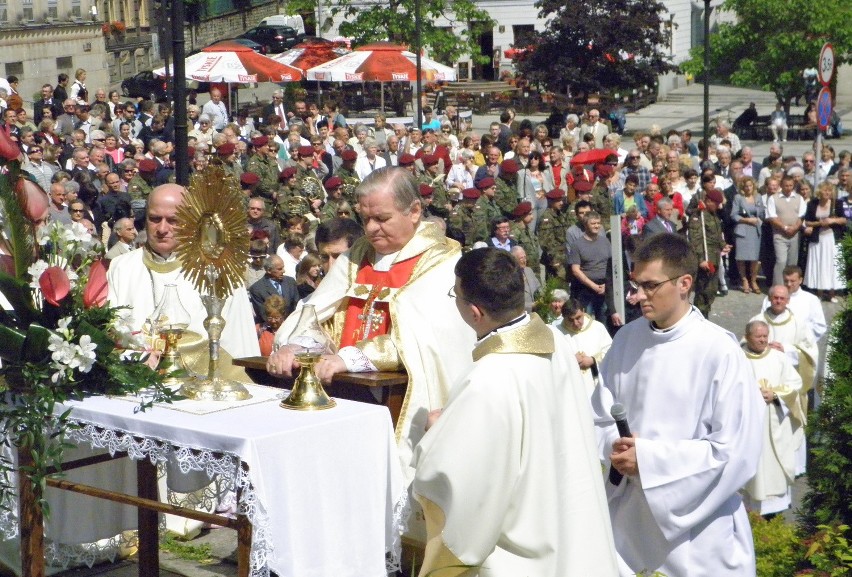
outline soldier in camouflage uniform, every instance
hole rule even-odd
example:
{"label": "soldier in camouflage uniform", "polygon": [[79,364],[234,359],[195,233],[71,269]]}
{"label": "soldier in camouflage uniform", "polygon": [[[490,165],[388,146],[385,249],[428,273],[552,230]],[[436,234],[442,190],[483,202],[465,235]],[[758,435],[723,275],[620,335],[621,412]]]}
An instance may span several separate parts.
{"label": "soldier in camouflage uniform", "polygon": [[496,180],[497,190],[496,188],[495,200],[503,215],[511,219],[513,211],[518,204],[517,181],[517,173],[519,169],[518,163],[513,159],[503,161],[500,165],[499,177]]}
{"label": "soldier in camouflage uniform", "polygon": [[472,243],[480,241],[488,242],[491,234],[491,227],[492,221],[503,216],[499,206],[495,203],[495,198],[497,187],[493,178],[489,177],[485,177],[476,184],[481,194],[480,198],[476,201],[476,207],[474,210],[474,231]]}
{"label": "soldier in camouflage uniform", "polygon": [[310,209],[306,203],[292,201],[293,197],[300,196],[297,185],[296,178],[296,168],[292,166],[287,166],[279,174],[279,187],[277,193],[276,204],[274,208],[273,215],[274,219],[281,224],[291,217],[305,214]]}
{"label": "soldier in camouflage uniform", "polygon": [[260,180],[255,190],[255,194],[269,200],[275,200],[276,193],[278,185],[278,174],[279,172],[277,162],[269,153],[269,139],[265,135],[252,139],[252,143],[254,147],[254,152],[250,158],[247,165],[246,172],[251,172],[257,174]]}
{"label": "soldier in camouflage uniform", "polygon": [[343,197],[354,208],[357,203],[357,198],[355,194],[355,189],[361,181],[354,168],[358,155],[354,150],[348,149],[341,153],[342,163],[335,173],[342,181],[346,185]]}
{"label": "soldier in camouflage uniform", "polygon": [[536,237],[529,227],[534,217],[532,213],[532,204],[528,201],[523,201],[515,207],[512,215],[513,219],[511,224],[510,233],[510,237],[525,250],[527,258],[527,265],[538,278],[540,275],[540,262],[541,250],[538,241]]}
{"label": "soldier in camouflage uniform", "polygon": [[421,178],[419,179],[420,183],[428,186],[433,190],[431,203],[429,213],[447,219],[450,213],[451,207],[447,194],[445,186],[445,175],[442,170],[439,163],[440,159],[437,155],[432,154],[428,154],[421,157],[425,171]]}
{"label": "soldier in camouflage uniform", "polygon": [[138,172],[131,179],[128,183],[127,191],[131,198],[131,207],[133,212],[134,224],[137,229],[141,230],[144,225],[148,197],[153,189],[153,185],[157,169],[157,161],[145,158],[138,163]]}
{"label": "soldier in camouflage uniform", "polygon": [[[263,201],[263,197],[256,192],[260,182],[260,178],[256,173],[250,172],[244,172],[240,178],[240,186],[242,191],[242,195],[241,199],[244,207],[247,209],[251,198],[261,198]],[[264,202],[264,209],[266,210]]]}
{"label": "soldier in camouflage uniform", "polygon": [[556,188],[546,193],[545,197],[548,203],[548,208],[544,210],[538,220],[536,232],[539,244],[542,250],[542,261],[546,267],[547,276],[566,279],[566,255],[565,246],[567,229],[571,224],[569,217],[569,211],[565,210],[565,193],[562,189]]}
{"label": "soldier in camouflage uniform", "polygon": [[338,213],[342,205],[347,202],[342,197],[342,192],[341,188],[343,183],[339,177],[333,176],[327,180],[324,185],[327,195],[326,201],[320,212],[320,221],[325,222],[338,217]]}
{"label": "soldier in camouflage uniform", "polygon": [[722,225],[717,213],[724,202],[724,196],[721,190],[713,189],[707,192],[701,210],[702,202],[698,205],[699,210],[690,217],[688,224],[688,238],[690,247],[699,264],[698,270],[694,285],[695,296],[694,304],[707,319],[718,289],[718,278],[717,271],[720,261],[721,254],[726,253],[730,250],[730,246],[726,245],[723,234]]}
{"label": "soldier in camouflage uniform", "polygon": [[464,235],[464,249],[470,249],[473,245],[475,233],[476,213],[482,209],[476,202],[481,196],[479,190],[475,188],[470,188],[462,190],[462,198],[459,204],[457,204],[451,212],[448,225],[461,231]]}
{"label": "soldier in camouflage uniform", "polygon": [[235,145],[227,142],[220,145],[216,150],[216,154],[218,158],[222,163],[222,167],[226,174],[234,179],[234,182],[238,182],[243,172],[244,172],[240,163],[235,160]]}

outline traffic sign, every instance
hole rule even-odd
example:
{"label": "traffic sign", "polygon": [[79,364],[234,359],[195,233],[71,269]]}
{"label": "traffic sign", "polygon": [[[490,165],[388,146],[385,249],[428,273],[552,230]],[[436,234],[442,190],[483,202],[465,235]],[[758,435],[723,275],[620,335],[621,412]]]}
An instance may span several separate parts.
{"label": "traffic sign", "polygon": [[817,104],[818,123],[820,131],[825,131],[829,126],[832,113],[832,104],[831,93],[828,87],[823,87],[818,95]]}
{"label": "traffic sign", "polygon": [[829,42],[823,45],[821,50],[817,69],[818,71],[818,79],[823,86],[828,86],[833,76],[835,63],[833,47]]}

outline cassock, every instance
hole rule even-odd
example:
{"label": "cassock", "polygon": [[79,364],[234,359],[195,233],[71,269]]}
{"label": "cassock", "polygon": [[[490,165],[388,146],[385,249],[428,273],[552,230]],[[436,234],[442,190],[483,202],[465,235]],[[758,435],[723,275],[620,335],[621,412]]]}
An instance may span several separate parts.
{"label": "cassock", "polygon": [[796,453],[803,437],[804,413],[800,400],[799,391],[802,386],[802,380],[790,361],[783,353],[767,347],[763,353],[754,353],[744,346],[744,351],[750,362],[758,388],[770,389],[777,394],[777,400],[764,405],[766,414],[763,435],[763,449],[756,474],[745,486],[746,505],[763,515],[780,512],[791,507],[791,488],[795,479]]}
{"label": "cassock", "polygon": [[[603,324],[597,321],[589,315],[585,314],[583,327],[578,331],[574,331],[572,327],[565,327],[561,319],[556,319],[552,324],[562,335],[571,339],[577,351],[593,358],[598,368],[612,344],[612,338]],[[595,376],[592,367],[580,370],[585,386],[590,397],[595,387]]]}
{"label": "cassock", "polygon": [[619,436],[609,412],[614,401],[625,405],[631,430],[637,438],[635,444],[639,475],[624,478],[618,486],[606,483],[610,512],[621,575],[627,577],[644,570],[650,573],[657,570],[670,577],[754,576],[756,570],[752,537],[747,515],[738,491],[753,477],[760,459],[764,404],[746,359],[733,335],[705,319],[695,307],[670,329],[657,331],[647,319],[641,317],[623,327],[616,335],[612,346],[601,366],[602,384],[592,396],[600,453],[608,468],[613,443]]}
{"label": "cassock", "polygon": [[[459,244],[445,237],[436,224],[421,222],[411,240],[395,255],[378,256],[365,237],[359,238],[347,253],[343,253],[307,301],[316,308],[318,320],[329,329],[335,342],[342,346],[340,354],[356,364],[360,370],[406,370],[409,380],[406,394],[396,428],[396,438],[406,482],[410,484],[414,471],[410,464],[413,449],[423,434],[428,411],[444,406],[453,380],[466,371],[471,363],[469,352],[476,335],[461,319],[449,292],[455,281],[454,267],[461,254]],[[276,334],[276,344],[284,345],[298,322],[300,306],[286,319]]]}
{"label": "cassock", "polygon": [[[800,288],[790,295],[788,307],[798,319],[802,320],[813,334],[813,342],[818,342],[827,331],[827,324],[820,300],[817,296]],[[761,310],[765,310],[769,308],[769,298],[765,296]]]}
{"label": "cassock", "polygon": [[441,576],[520,577],[606,577],[618,575],[589,403],[570,342],[542,322],[537,315],[525,315],[521,321],[491,333],[476,344],[473,353],[474,365],[457,381],[441,416],[420,442],[415,451],[416,476],[411,489],[425,511],[429,539],[420,575],[461,563],[477,567],[469,572],[459,569],[443,569]]}

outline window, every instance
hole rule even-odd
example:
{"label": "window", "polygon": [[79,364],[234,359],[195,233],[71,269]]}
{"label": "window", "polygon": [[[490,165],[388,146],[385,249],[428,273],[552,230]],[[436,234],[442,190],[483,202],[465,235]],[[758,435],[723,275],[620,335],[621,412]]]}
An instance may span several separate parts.
{"label": "window", "polygon": [[522,48],[532,44],[535,31],[533,23],[528,25],[512,25],[514,39],[513,46],[517,48]]}
{"label": "window", "polygon": [[6,23],[8,20],[7,0],[0,0],[0,22]]}
{"label": "window", "polygon": [[58,0],[48,0],[47,13],[47,17],[53,19],[58,19]]}
{"label": "window", "polygon": [[22,4],[22,21],[33,21],[34,19],[33,4],[32,0],[23,0]]}
{"label": "window", "polygon": [[82,18],[81,1],[79,0],[72,0],[71,7],[71,13],[73,18]]}
{"label": "window", "polygon": [[24,76],[24,71],[23,62],[10,62],[5,64],[5,76],[15,75],[16,76]]}
{"label": "window", "polygon": [[70,71],[74,69],[72,56],[68,56],[66,57],[62,57],[56,58],[56,69],[60,71]]}

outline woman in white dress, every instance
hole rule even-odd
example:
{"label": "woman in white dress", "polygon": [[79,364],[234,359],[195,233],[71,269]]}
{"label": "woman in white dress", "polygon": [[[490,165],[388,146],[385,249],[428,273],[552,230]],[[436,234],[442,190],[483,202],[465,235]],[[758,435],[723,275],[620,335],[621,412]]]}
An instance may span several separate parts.
{"label": "woman in white dress", "polygon": [[823,299],[836,303],[835,291],[846,287],[838,261],[839,248],[846,226],[845,207],[846,199],[837,200],[835,185],[824,181],[818,188],[816,197],[808,202],[804,219],[805,235],[809,240],[805,281],[806,286],[812,290],[817,290]]}

